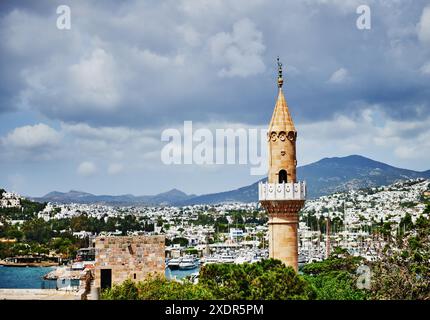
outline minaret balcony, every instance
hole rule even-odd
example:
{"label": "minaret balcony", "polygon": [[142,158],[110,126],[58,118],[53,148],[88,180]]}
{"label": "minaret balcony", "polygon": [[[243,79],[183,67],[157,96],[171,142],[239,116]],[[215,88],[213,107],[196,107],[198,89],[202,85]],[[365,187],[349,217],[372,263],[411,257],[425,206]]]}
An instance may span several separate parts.
{"label": "minaret balcony", "polygon": [[272,200],[305,200],[306,194],[306,184],[303,180],[303,182],[289,183],[277,183],[259,182],[259,201]]}

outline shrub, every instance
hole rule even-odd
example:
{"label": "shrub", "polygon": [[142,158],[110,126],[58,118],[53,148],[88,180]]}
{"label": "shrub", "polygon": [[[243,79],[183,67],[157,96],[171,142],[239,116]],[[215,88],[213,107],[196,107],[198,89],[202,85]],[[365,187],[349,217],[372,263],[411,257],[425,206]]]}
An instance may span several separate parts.
{"label": "shrub", "polygon": [[230,300],[245,299],[254,299],[258,300],[271,299],[308,299],[314,297],[315,293],[309,284],[290,267],[287,267],[278,260],[268,259],[257,263],[249,264],[211,264],[203,267],[200,273],[199,284],[208,288],[217,299],[226,299]]}
{"label": "shrub", "polygon": [[194,285],[187,281],[182,282],[172,281],[159,277],[151,277],[139,283],[128,280],[119,285],[114,285],[111,289],[107,289],[102,292],[101,298],[107,300],[197,300],[212,299],[213,297],[208,290],[198,285]]}

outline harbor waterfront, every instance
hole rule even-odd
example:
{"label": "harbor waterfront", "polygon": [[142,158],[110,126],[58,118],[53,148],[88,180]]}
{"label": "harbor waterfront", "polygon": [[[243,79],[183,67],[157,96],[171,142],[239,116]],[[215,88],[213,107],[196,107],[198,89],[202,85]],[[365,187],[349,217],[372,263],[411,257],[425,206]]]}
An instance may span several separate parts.
{"label": "harbor waterfront", "polygon": [[[0,289],[55,289],[58,281],[54,279],[44,279],[45,276],[56,270],[56,268],[57,267],[5,267],[0,266]],[[183,270],[171,270],[167,267],[165,274],[167,279],[182,279],[194,273],[199,272],[200,266],[193,269]],[[72,283],[76,281],[75,285],[79,280],[72,279]]]}
{"label": "harbor waterfront", "polygon": [[181,269],[173,270],[166,268],[165,275],[167,279],[175,279],[179,280],[192,275],[196,273],[199,273],[200,269],[200,266],[197,267],[193,269],[179,270]]}

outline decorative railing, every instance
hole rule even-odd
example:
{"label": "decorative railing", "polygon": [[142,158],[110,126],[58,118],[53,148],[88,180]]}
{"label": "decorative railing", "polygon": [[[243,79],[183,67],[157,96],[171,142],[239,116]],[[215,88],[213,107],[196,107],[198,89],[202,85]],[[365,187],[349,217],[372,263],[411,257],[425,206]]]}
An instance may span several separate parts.
{"label": "decorative railing", "polygon": [[259,201],[266,200],[305,200],[306,194],[306,182],[288,183],[275,183],[259,182]]}

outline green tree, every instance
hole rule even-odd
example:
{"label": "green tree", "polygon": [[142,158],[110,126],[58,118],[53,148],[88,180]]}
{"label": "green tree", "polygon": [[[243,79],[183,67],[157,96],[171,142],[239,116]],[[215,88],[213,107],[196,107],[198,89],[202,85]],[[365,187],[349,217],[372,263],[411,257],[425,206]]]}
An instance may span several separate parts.
{"label": "green tree", "polygon": [[203,267],[200,272],[199,284],[207,288],[213,294],[216,299],[225,299],[229,300],[246,299],[256,299],[260,300],[267,299],[308,299],[314,297],[315,293],[309,284],[290,267],[287,267],[278,260],[271,259],[251,264],[210,264]]}
{"label": "green tree", "polygon": [[33,241],[39,243],[47,243],[51,237],[51,229],[49,224],[42,219],[34,219],[25,222],[22,227],[22,230],[24,234],[25,239],[29,241]]}
{"label": "green tree", "polygon": [[412,299],[410,300],[421,299],[426,300],[430,299],[430,266],[428,262],[430,261],[430,222],[428,218],[420,216],[415,223],[402,237],[398,237],[388,242],[384,249],[382,258],[374,263],[372,267],[372,296],[376,299]]}
{"label": "green tree", "polygon": [[184,247],[188,246],[188,239],[181,237],[177,237],[175,238],[170,242],[173,244],[180,244],[180,246]]}
{"label": "green tree", "polygon": [[121,285],[115,284],[112,288],[103,290],[102,295],[101,293],[101,298],[105,300],[138,300],[139,298],[139,294],[136,283],[130,280],[125,280]]}
{"label": "green tree", "polygon": [[228,232],[228,221],[226,217],[219,217],[215,222],[214,226],[216,231],[219,232],[224,233]]}
{"label": "green tree", "polygon": [[213,299],[212,294],[205,288],[199,285],[195,285],[187,281],[180,282],[167,280],[167,279],[159,277],[151,277],[143,281],[137,283],[127,280],[119,285],[114,285],[111,289],[107,289],[102,292],[101,298],[107,300],[196,300]]}
{"label": "green tree", "polygon": [[328,259],[318,262],[310,263],[303,266],[302,271],[306,280],[311,284],[314,289],[319,300],[359,300],[368,299],[369,293],[364,290],[358,289],[356,285],[357,278],[356,271],[359,265],[362,264],[363,259],[359,257],[354,257],[348,254],[348,253],[345,249],[335,248],[333,252]]}
{"label": "green tree", "polygon": [[10,227],[12,228],[7,229],[6,233],[5,233],[7,238],[14,239],[18,240],[16,241],[21,241],[24,236],[24,233],[14,226]]}

